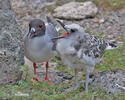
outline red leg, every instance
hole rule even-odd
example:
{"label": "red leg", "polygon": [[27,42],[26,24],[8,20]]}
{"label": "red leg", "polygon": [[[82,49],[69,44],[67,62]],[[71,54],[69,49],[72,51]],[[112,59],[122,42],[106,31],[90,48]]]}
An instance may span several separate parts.
{"label": "red leg", "polygon": [[36,74],[36,63],[33,63],[34,70],[34,74]]}
{"label": "red leg", "polygon": [[48,62],[46,62],[46,73],[45,80],[48,81],[49,81],[48,76]]}
{"label": "red leg", "polygon": [[49,84],[53,84],[54,83],[50,81],[48,77],[48,60],[46,63],[46,72],[45,81],[49,81]]}
{"label": "red leg", "polygon": [[[36,63],[33,63],[34,71],[34,75],[36,75]],[[38,82],[38,78],[36,77],[32,79],[34,79],[34,80]]]}

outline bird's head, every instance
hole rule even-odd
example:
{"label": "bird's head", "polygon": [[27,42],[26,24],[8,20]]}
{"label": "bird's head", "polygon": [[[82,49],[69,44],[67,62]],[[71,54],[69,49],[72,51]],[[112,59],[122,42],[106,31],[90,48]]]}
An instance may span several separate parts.
{"label": "bird's head", "polygon": [[57,20],[60,24],[60,25],[67,31],[60,36],[55,38],[56,39],[63,38],[74,35],[75,34],[77,34],[83,32],[85,30],[78,24],[76,24],[64,25],[61,21]]}
{"label": "bird's head", "polygon": [[81,26],[77,24],[71,24],[69,25],[65,25],[64,28],[69,34],[70,35],[77,33],[81,31]]}
{"label": "bird's head", "polygon": [[32,38],[44,35],[45,34],[45,30],[46,30],[45,24],[42,20],[38,19],[34,19],[30,21],[29,26],[29,37]]}

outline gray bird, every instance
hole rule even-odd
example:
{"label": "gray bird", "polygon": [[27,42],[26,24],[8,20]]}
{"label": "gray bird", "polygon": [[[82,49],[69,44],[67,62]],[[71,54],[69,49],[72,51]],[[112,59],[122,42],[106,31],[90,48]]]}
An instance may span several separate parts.
{"label": "gray bird", "polygon": [[105,51],[109,49],[113,49],[117,47],[117,46],[113,44],[109,41],[99,38],[93,35],[91,35],[85,32],[83,28],[80,25],[76,24],[64,25],[62,22],[58,21],[67,32],[61,36],[53,38],[54,39],[56,40],[57,38],[57,42],[56,49],[62,59],[66,65],[70,67],[75,69],[75,82],[73,86],[73,89],[75,89],[79,86],[77,80],[78,73],[78,69],[84,69],[86,71],[85,82],[85,90],[87,94],[88,92],[88,86],[89,74],[92,73],[96,64],[99,63]]}
{"label": "gray bird", "polygon": [[[56,52],[54,48],[54,41],[55,43],[54,39],[52,42],[52,38],[58,36],[58,34],[51,20],[47,15],[46,17],[47,21],[46,25],[42,20],[38,19],[34,19],[30,21],[29,26],[29,32],[25,34],[24,38],[23,36],[24,44],[24,51],[25,55],[29,60],[33,62],[34,70],[34,74],[36,74],[36,63],[45,62],[46,62],[46,75],[45,80],[48,81],[49,81],[48,76],[48,60],[56,55]],[[35,78],[36,81],[38,81],[38,78]]]}

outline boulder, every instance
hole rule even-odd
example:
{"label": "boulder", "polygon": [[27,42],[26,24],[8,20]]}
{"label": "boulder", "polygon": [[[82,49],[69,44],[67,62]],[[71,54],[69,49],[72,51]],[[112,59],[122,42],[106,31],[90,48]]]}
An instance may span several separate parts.
{"label": "boulder", "polygon": [[53,11],[56,12],[52,15],[56,18],[60,18],[62,19],[75,20],[73,19],[78,20],[83,19],[87,17],[93,17],[97,14],[98,10],[98,9],[95,4],[89,1],[85,2],[71,2],[58,7]]}
{"label": "boulder", "polygon": [[106,90],[107,95],[108,94],[115,93],[116,94],[121,93],[125,93],[125,71],[117,70],[119,71],[111,71],[101,72],[93,76],[91,81],[90,82],[93,87],[93,90],[95,90],[100,87],[101,87]]}
{"label": "boulder", "polygon": [[10,0],[0,0],[0,9],[5,10],[10,10],[11,8]]}
{"label": "boulder", "polygon": [[[21,78],[22,72],[20,72],[20,66],[24,64],[24,57],[22,52],[21,43],[21,30],[20,30],[15,18],[15,15],[11,9],[11,6],[9,0],[0,0],[0,4],[2,4],[3,8],[2,9],[0,5],[0,86],[1,85],[9,84],[13,84],[15,83]],[[7,6],[10,8],[4,8],[4,6],[7,7]]]}

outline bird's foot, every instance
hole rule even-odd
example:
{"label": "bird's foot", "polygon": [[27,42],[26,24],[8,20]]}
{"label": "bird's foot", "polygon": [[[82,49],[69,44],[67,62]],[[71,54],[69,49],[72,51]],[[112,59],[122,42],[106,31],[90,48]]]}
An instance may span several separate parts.
{"label": "bird's foot", "polygon": [[34,81],[39,82],[38,78],[36,77],[34,77],[33,80],[36,80]]}
{"label": "bird's foot", "polygon": [[46,77],[43,81],[49,82],[47,83],[49,84],[53,84],[51,85],[55,84],[47,78]]}

